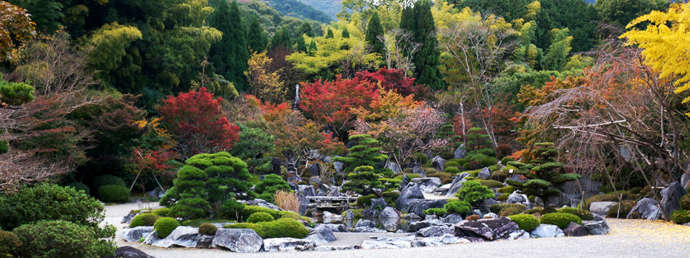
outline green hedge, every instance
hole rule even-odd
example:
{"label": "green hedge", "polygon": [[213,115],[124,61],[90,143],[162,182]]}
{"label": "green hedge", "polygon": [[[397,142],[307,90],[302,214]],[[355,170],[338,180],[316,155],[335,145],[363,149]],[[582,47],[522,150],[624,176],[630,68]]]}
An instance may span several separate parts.
{"label": "green hedge", "polygon": [[14,229],[13,231],[22,243],[17,252],[19,257],[43,257],[47,258],[58,257],[100,257],[113,255],[116,247],[112,242],[105,240],[100,240],[97,234],[90,227],[76,224],[71,222],[58,220],[56,221],[40,221],[33,224],[25,224]]}
{"label": "green hedge", "polygon": [[471,210],[471,206],[469,202],[462,200],[455,199],[451,199],[444,205],[444,209],[449,213],[459,214],[461,215],[465,215],[469,214]]}
{"label": "green hedge", "polygon": [[441,216],[445,215],[449,212],[444,208],[429,208],[424,211],[424,214],[430,215],[434,215]]}
{"label": "green hedge", "polygon": [[540,224],[540,223],[536,216],[529,214],[518,214],[514,215],[508,216],[511,220],[517,223],[520,229],[527,231],[531,231],[537,228]]}
{"label": "green hedge", "polygon": [[107,203],[123,203],[128,201],[130,192],[128,188],[124,186],[118,185],[105,185],[98,188],[98,195],[100,200]]}
{"label": "green hedge", "polygon": [[288,211],[279,211],[264,207],[251,205],[248,205],[243,208],[244,217],[247,218],[252,214],[258,212],[264,212],[270,214],[274,219],[285,218],[290,218],[298,220],[303,220],[308,222],[311,221],[310,218],[302,216],[294,212]]}
{"label": "green hedge", "polygon": [[169,216],[170,210],[170,208],[164,207],[162,208],[160,208],[152,210],[151,213],[152,213],[159,216],[165,217]]}
{"label": "green hedge", "polygon": [[225,228],[249,228],[254,230],[263,238],[278,238],[283,237],[304,238],[309,234],[309,230],[301,223],[293,219],[289,218],[282,218],[272,221],[267,222],[253,223],[241,223],[231,224],[225,225]]}
{"label": "green hedge", "polygon": [[250,223],[255,223],[262,222],[273,221],[274,219],[275,218],[271,215],[265,212],[255,212],[248,217],[246,221]]}
{"label": "green hedge", "polygon": [[672,213],[671,218],[672,221],[678,224],[682,224],[689,223],[690,221],[690,210],[677,210]]}
{"label": "green hedge", "polygon": [[564,207],[556,210],[559,212],[565,213],[569,213],[575,215],[579,217],[583,220],[593,220],[594,218],[592,214],[588,211],[587,210],[569,207]]}
{"label": "green hedge", "polygon": [[562,229],[566,228],[571,222],[576,222],[574,223],[582,224],[581,218],[575,215],[568,213],[557,212],[553,213],[544,214],[541,218],[541,224],[548,224],[555,225]]}
{"label": "green hedge", "polygon": [[180,226],[179,222],[175,219],[170,217],[162,217],[155,221],[154,225],[153,225],[157,235],[157,237],[161,238],[165,238],[166,237],[171,233],[179,226]]}
{"label": "green hedge", "polygon": [[159,216],[155,214],[151,213],[142,213],[134,217],[130,223],[129,227],[132,228],[140,226],[153,226],[156,221],[158,220]]}

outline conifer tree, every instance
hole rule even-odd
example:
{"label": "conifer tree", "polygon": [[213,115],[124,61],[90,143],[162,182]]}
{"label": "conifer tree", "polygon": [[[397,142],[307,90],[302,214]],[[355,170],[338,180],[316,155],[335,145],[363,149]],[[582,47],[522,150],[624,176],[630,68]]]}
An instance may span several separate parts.
{"label": "conifer tree", "polygon": [[334,38],[334,34],[333,31],[329,28],[328,27],[326,38]]}
{"label": "conifer tree", "polygon": [[312,41],[311,39],[311,41],[308,47],[307,52],[310,55],[312,55],[317,52],[318,49],[316,44],[313,39]]}
{"label": "conifer tree", "polygon": [[360,134],[358,135],[351,135],[348,139],[356,144],[349,148],[349,154],[345,157],[338,157],[334,160],[346,163],[346,171],[354,171],[356,167],[367,166],[375,167],[380,162],[385,160],[389,157],[381,152],[382,149],[378,140],[367,134]]}
{"label": "conifer tree", "polygon": [[297,38],[296,46],[296,50],[300,52],[307,52],[307,46],[304,40],[304,39],[303,35],[299,35]]}
{"label": "conifer tree", "polygon": [[249,54],[247,42],[247,33],[236,1],[229,5],[226,1],[216,1],[217,5],[213,15],[210,18],[209,25],[219,30],[223,33],[222,39],[218,42],[212,45],[210,53],[211,60],[216,73],[223,76],[234,84],[238,90],[243,91],[249,88],[244,73],[247,69],[247,62],[249,58]]}
{"label": "conifer tree", "polygon": [[248,46],[251,52],[261,52],[265,50],[267,46],[268,42],[267,36],[265,31],[258,19],[258,18],[254,17],[251,21],[248,30]]}
{"label": "conifer tree", "polygon": [[276,32],[271,40],[271,49],[274,49],[278,47],[284,47],[290,49],[292,45],[290,37],[290,33],[286,27],[283,27],[276,31]]}
{"label": "conifer tree", "polygon": [[300,34],[304,34],[310,37],[313,37],[313,31],[309,23],[305,22],[304,22],[300,28],[299,33]]}
{"label": "conifer tree", "polygon": [[438,43],[436,35],[436,29],[431,10],[431,5],[429,0],[423,0],[416,3],[414,9],[415,24],[414,35],[415,41],[421,45],[421,49],[415,53],[413,60],[415,65],[415,74],[416,82],[427,85],[434,89],[440,89],[442,86],[441,76],[438,67],[440,60],[440,52],[438,48]]}
{"label": "conifer tree", "polygon": [[375,53],[379,53],[381,56],[385,56],[385,47],[383,43],[378,37],[383,35],[383,27],[377,12],[374,12],[372,16],[369,21],[366,32],[366,37],[365,39],[371,48],[371,52]]}
{"label": "conifer tree", "polygon": [[349,30],[348,32],[347,28],[344,28],[341,35],[344,38],[348,38],[350,37]]}

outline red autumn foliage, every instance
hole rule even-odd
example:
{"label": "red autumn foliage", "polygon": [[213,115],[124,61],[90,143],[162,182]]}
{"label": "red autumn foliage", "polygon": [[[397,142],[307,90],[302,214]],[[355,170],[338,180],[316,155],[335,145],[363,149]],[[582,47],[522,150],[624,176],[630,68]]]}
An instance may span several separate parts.
{"label": "red autumn foliage", "polygon": [[162,105],[159,110],[162,119],[168,130],[178,142],[178,146],[179,152],[188,157],[194,154],[208,152],[215,152],[232,148],[233,143],[238,139],[239,127],[230,123],[221,110],[221,98],[214,98],[212,94],[207,91],[203,86],[199,91],[193,90],[186,93],[180,93],[177,97],[169,96],[164,100]]}
{"label": "red autumn foliage", "polygon": [[361,71],[356,73],[354,79],[360,81],[366,81],[376,83],[380,83],[383,88],[387,90],[392,90],[404,96],[415,94],[416,97],[423,97],[429,94],[428,88],[423,84],[414,84],[415,78],[406,77],[403,71],[398,69],[388,69],[382,68],[375,72]]}
{"label": "red autumn foliage", "polygon": [[331,127],[339,137],[343,138],[348,130],[352,129],[355,116],[353,109],[360,107],[368,107],[371,102],[379,96],[377,84],[367,81],[363,81],[356,79],[343,79],[339,75],[335,81],[317,81],[313,83],[303,83],[301,95],[300,108],[304,111],[306,115],[314,120]]}

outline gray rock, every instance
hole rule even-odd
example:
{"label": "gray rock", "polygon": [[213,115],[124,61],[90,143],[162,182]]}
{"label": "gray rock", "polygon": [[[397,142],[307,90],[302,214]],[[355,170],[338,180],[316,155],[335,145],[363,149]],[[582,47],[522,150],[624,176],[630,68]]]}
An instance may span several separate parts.
{"label": "gray rock", "polygon": [[684,173],[681,177],[680,183],[681,181],[681,187],[686,188],[690,186],[690,174],[688,174]]}
{"label": "gray rock", "polygon": [[371,227],[355,227],[352,231],[352,232],[365,233],[386,233],[387,231],[382,229]]}
{"label": "gray rock", "polygon": [[456,224],[464,220],[464,219],[461,215],[455,214],[449,214],[442,218],[441,221],[444,223],[452,224]]}
{"label": "gray rock", "polygon": [[211,248],[212,243],[214,236],[202,235],[201,234],[197,243],[196,248]]}
{"label": "gray rock", "polygon": [[150,244],[154,246],[168,248],[174,246],[191,248],[189,247],[196,247],[200,236],[198,232],[198,228],[191,227],[187,226],[178,226],[165,238],[158,241],[154,241]]}
{"label": "gray rock", "polygon": [[514,173],[516,174],[512,174],[507,180],[515,181],[516,182],[520,183],[524,183],[528,180],[523,176],[521,175]]}
{"label": "gray rock", "polygon": [[436,177],[425,177],[421,178],[414,178],[410,181],[419,185],[420,190],[424,193],[431,193],[435,191],[441,184],[441,182],[440,178]]}
{"label": "gray rock", "polygon": [[288,238],[271,238],[267,239],[264,239],[263,242],[264,251],[268,252],[287,251],[300,251],[313,250],[316,245],[314,242],[306,239]]}
{"label": "gray rock", "polygon": [[540,224],[538,227],[531,232],[531,236],[535,238],[539,238],[558,237],[564,237],[565,235],[563,231],[557,226],[556,225],[544,224]]}
{"label": "gray rock", "polygon": [[422,221],[423,219],[423,218],[416,214],[412,213],[408,213],[403,216],[404,217],[402,218],[411,223],[414,222]]}
{"label": "gray rock", "polygon": [[431,226],[423,228],[417,231],[416,234],[417,236],[426,237],[435,237],[442,236],[446,234],[453,234],[454,230],[452,226],[438,225],[433,225],[435,226]]}
{"label": "gray rock", "polygon": [[456,236],[479,237],[490,241],[498,239],[507,239],[511,233],[519,230],[518,224],[505,217],[494,219],[481,219],[474,221],[463,221],[455,225],[455,232]]}
{"label": "gray rock", "polygon": [[[586,229],[589,235],[604,235],[609,233],[610,229],[608,225],[605,220],[601,219],[603,220],[583,221],[583,225]],[[597,216],[595,216],[595,219],[597,219]]]}
{"label": "gray rock", "polygon": [[384,198],[380,197],[381,198],[370,199],[371,203],[369,209],[372,209],[381,210],[388,206]]}
{"label": "gray rock", "polygon": [[488,212],[490,213],[484,214],[482,218],[487,219],[495,219],[499,217],[498,215],[492,212]]}
{"label": "gray rock", "polygon": [[462,144],[458,146],[454,152],[454,159],[460,159],[465,157],[467,153],[467,152],[465,149],[465,148],[464,144]]}
{"label": "gray rock", "polygon": [[141,213],[141,212],[136,213],[132,213],[131,212],[126,215],[126,217],[125,215],[121,221],[122,224],[129,224],[133,218],[137,216],[137,215]]}
{"label": "gray rock", "polygon": [[617,202],[605,201],[601,202],[592,202],[590,205],[589,209],[591,213],[599,215],[606,216],[611,208],[617,204]]}
{"label": "gray rock", "polygon": [[438,170],[439,171],[444,171],[446,160],[439,156],[436,156],[432,158],[432,167]]}
{"label": "gray rock", "polygon": [[356,223],[355,227],[367,227],[374,228],[376,227],[376,223],[370,220],[362,219],[361,219]]}
{"label": "gray rock", "polygon": [[456,176],[453,180],[449,189],[446,194],[446,196],[451,197],[460,190],[460,189],[465,181],[466,181],[465,178],[471,174],[465,172]]}
{"label": "gray rock", "polygon": [[331,229],[330,227],[324,226],[323,225],[325,224],[321,224],[313,229],[309,235],[306,239],[311,241],[317,245],[335,241],[336,239],[335,235]]}
{"label": "gray rock", "polygon": [[339,161],[335,161],[334,163],[333,161],[334,168],[337,174],[339,174],[339,175],[344,173],[344,168],[345,164],[344,163]]}
{"label": "gray rock", "polygon": [[442,185],[437,188],[436,188],[435,192],[445,195],[448,192],[452,185],[452,183],[450,183]]}
{"label": "gray rock", "polygon": [[399,164],[395,162],[388,160],[390,161],[386,161],[384,168],[386,168],[392,170],[395,174],[399,174],[402,173],[402,170]]}
{"label": "gray rock", "polygon": [[352,229],[354,226],[355,221],[354,214],[352,210],[347,210],[343,219],[346,230]]}
{"label": "gray rock", "polygon": [[417,184],[411,181],[401,192],[400,197],[396,200],[396,204],[399,209],[406,211],[410,206],[412,201],[415,200],[424,199],[424,195]]}
{"label": "gray rock", "polygon": [[405,210],[409,213],[413,213],[421,217],[427,216],[424,213],[424,211],[430,208],[441,208],[446,204],[447,200],[443,199],[440,199],[436,200],[411,200],[407,210]]}
{"label": "gray rock", "polygon": [[342,223],[343,221],[343,217],[340,215],[334,214],[330,212],[326,211],[324,211],[322,215],[322,219],[323,223],[329,224],[336,223]]}
{"label": "gray rock", "polygon": [[140,227],[128,228],[124,229],[122,233],[121,232],[121,236],[125,241],[130,242],[138,242],[140,239],[145,238],[154,231],[154,230],[153,226],[138,226]]}
{"label": "gray rock", "polygon": [[498,203],[499,202],[492,198],[491,198],[483,200],[479,205],[478,208],[481,210],[482,214],[479,215],[483,218],[485,216],[483,214],[487,214],[491,212],[490,209],[491,206]]}
{"label": "gray rock", "polygon": [[518,190],[516,190],[507,197],[506,203],[512,204],[516,203],[526,205],[524,206],[529,207],[529,201],[528,197],[524,194],[523,194]]}
{"label": "gray rock", "polygon": [[250,229],[219,228],[216,233],[211,245],[213,248],[220,247],[227,249],[234,252],[241,252],[245,253],[254,252],[259,252],[263,244],[263,240],[254,230]]}
{"label": "gray rock", "polygon": [[346,232],[347,230],[345,225],[341,224],[318,224],[311,230],[314,231],[319,231],[325,229],[327,229],[333,232]]}
{"label": "gray rock", "polygon": [[320,177],[321,175],[321,168],[319,164],[320,163],[314,163],[309,166],[309,172],[310,172],[312,177]]}
{"label": "gray rock", "polygon": [[263,207],[271,209],[276,210],[282,211],[283,209],[274,204],[261,199],[254,199],[252,200],[239,200],[239,202],[243,203],[246,205],[251,205]]}
{"label": "gray rock", "polygon": [[478,178],[483,179],[489,179],[491,175],[492,174],[490,169],[487,167],[483,167],[478,174]]}
{"label": "gray rock", "polygon": [[363,249],[391,249],[404,248],[408,248],[412,247],[412,243],[414,240],[414,234],[406,237],[393,237],[389,238],[387,237],[378,238],[370,240],[366,240],[362,242],[361,247]]}
{"label": "gray rock", "polygon": [[664,217],[668,220],[670,220],[670,216],[672,212],[680,208],[680,199],[686,192],[684,188],[682,187],[680,182],[674,182],[667,186],[666,188],[662,189],[660,193],[662,197],[661,203],[661,207]]}
{"label": "gray rock", "polygon": [[649,198],[640,199],[627,215],[626,218],[631,218],[634,213],[638,213],[642,218],[650,220],[656,220],[662,217],[662,213],[659,204],[656,200]]}
{"label": "gray rock", "polygon": [[418,247],[430,247],[446,245],[452,244],[469,243],[471,242],[466,239],[457,237],[452,234],[443,234],[445,235],[434,237],[428,237],[417,240],[413,242],[413,246]]}
{"label": "gray rock", "polygon": [[412,173],[417,174],[423,177],[427,176],[426,175],[426,172],[421,167],[417,165],[418,166],[414,166],[412,170]]}
{"label": "gray rock", "polygon": [[390,232],[394,232],[398,229],[400,221],[400,215],[398,211],[391,207],[385,207],[381,212],[379,216],[379,221],[385,230]]}
{"label": "gray rock", "polygon": [[121,258],[154,258],[154,257],[147,254],[142,251],[130,246],[122,246],[124,247],[120,247],[115,250],[115,255],[113,256],[108,256],[108,258],[112,257]]}
{"label": "gray rock", "polygon": [[525,239],[529,239],[530,237],[530,233],[524,230],[519,230],[511,233],[510,232],[508,239],[510,240]]}
{"label": "gray rock", "polygon": [[565,235],[568,236],[576,236],[574,237],[584,236],[588,235],[588,230],[582,225],[572,222],[571,221],[567,228],[563,230]]}

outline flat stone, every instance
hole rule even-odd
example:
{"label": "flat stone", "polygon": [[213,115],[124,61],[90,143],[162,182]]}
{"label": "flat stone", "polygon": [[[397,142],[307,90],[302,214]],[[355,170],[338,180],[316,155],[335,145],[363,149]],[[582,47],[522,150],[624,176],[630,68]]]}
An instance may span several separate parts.
{"label": "flat stone", "polygon": [[525,239],[529,239],[530,237],[530,233],[524,230],[520,230],[510,233],[508,239],[510,240]]}
{"label": "flat stone", "polygon": [[166,238],[151,242],[151,245],[159,247],[169,248],[174,246],[190,248],[191,247],[196,247],[200,236],[198,232],[198,228],[191,227],[187,226],[177,226]]}
{"label": "flat stone", "polygon": [[417,236],[426,237],[435,237],[442,236],[446,234],[453,234],[454,231],[452,226],[433,225],[435,226],[431,226],[418,230],[416,233]]}
{"label": "flat stone", "polygon": [[307,239],[287,238],[269,238],[263,240],[264,251],[268,252],[287,251],[300,251],[313,250],[316,245],[313,241]]}
{"label": "flat stone", "polygon": [[328,224],[339,223],[343,223],[343,217],[340,215],[335,214],[327,211],[324,211],[322,215],[323,224],[324,223]]}
{"label": "flat stone", "polygon": [[449,214],[442,218],[441,220],[443,223],[456,224],[464,220],[464,219],[461,215],[455,214]]}
{"label": "flat stone", "polygon": [[591,213],[599,215],[606,216],[611,208],[617,204],[617,202],[605,201],[601,201],[603,202],[592,202],[590,205],[589,209]]}
{"label": "flat stone", "polygon": [[423,193],[431,193],[435,191],[441,185],[441,181],[440,178],[436,177],[425,177],[421,178],[414,178],[410,181],[419,185],[420,189]]}
{"label": "flat stone", "polygon": [[240,252],[247,253],[260,251],[263,244],[263,240],[254,230],[250,229],[219,228],[216,233],[211,245],[213,248],[220,247],[227,249],[234,252]]}
{"label": "flat stone", "polygon": [[592,221],[583,221],[583,225],[590,235],[604,235],[609,233],[610,229],[608,225],[605,220],[594,220]]}
{"label": "flat stone", "polygon": [[322,225],[324,225],[325,224],[321,224],[313,229],[310,233],[308,237],[306,239],[311,241],[318,245],[318,244],[322,244],[335,241],[336,237],[331,228]]}
{"label": "flat stone", "polygon": [[123,258],[155,258],[152,256],[147,254],[142,251],[130,246],[122,246],[124,247],[120,247],[115,250],[115,255],[113,256],[108,256],[108,258],[112,257]]}
{"label": "flat stone", "polygon": [[531,232],[531,236],[535,238],[540,238],[559,237],[564,237],[565,235],[563,231],[557,226],[556,225],[544,224],[540,224],[538,227]]}
{"label": "flat stone", "polygon": [[474,221],[463,221],[455,225],[455,232],[456,236],[474,236],[483,238],[490,241],[498,239],[507,239],[511,233],[519,230],[518,224],[505,217],[494,219],[481,219]]}

